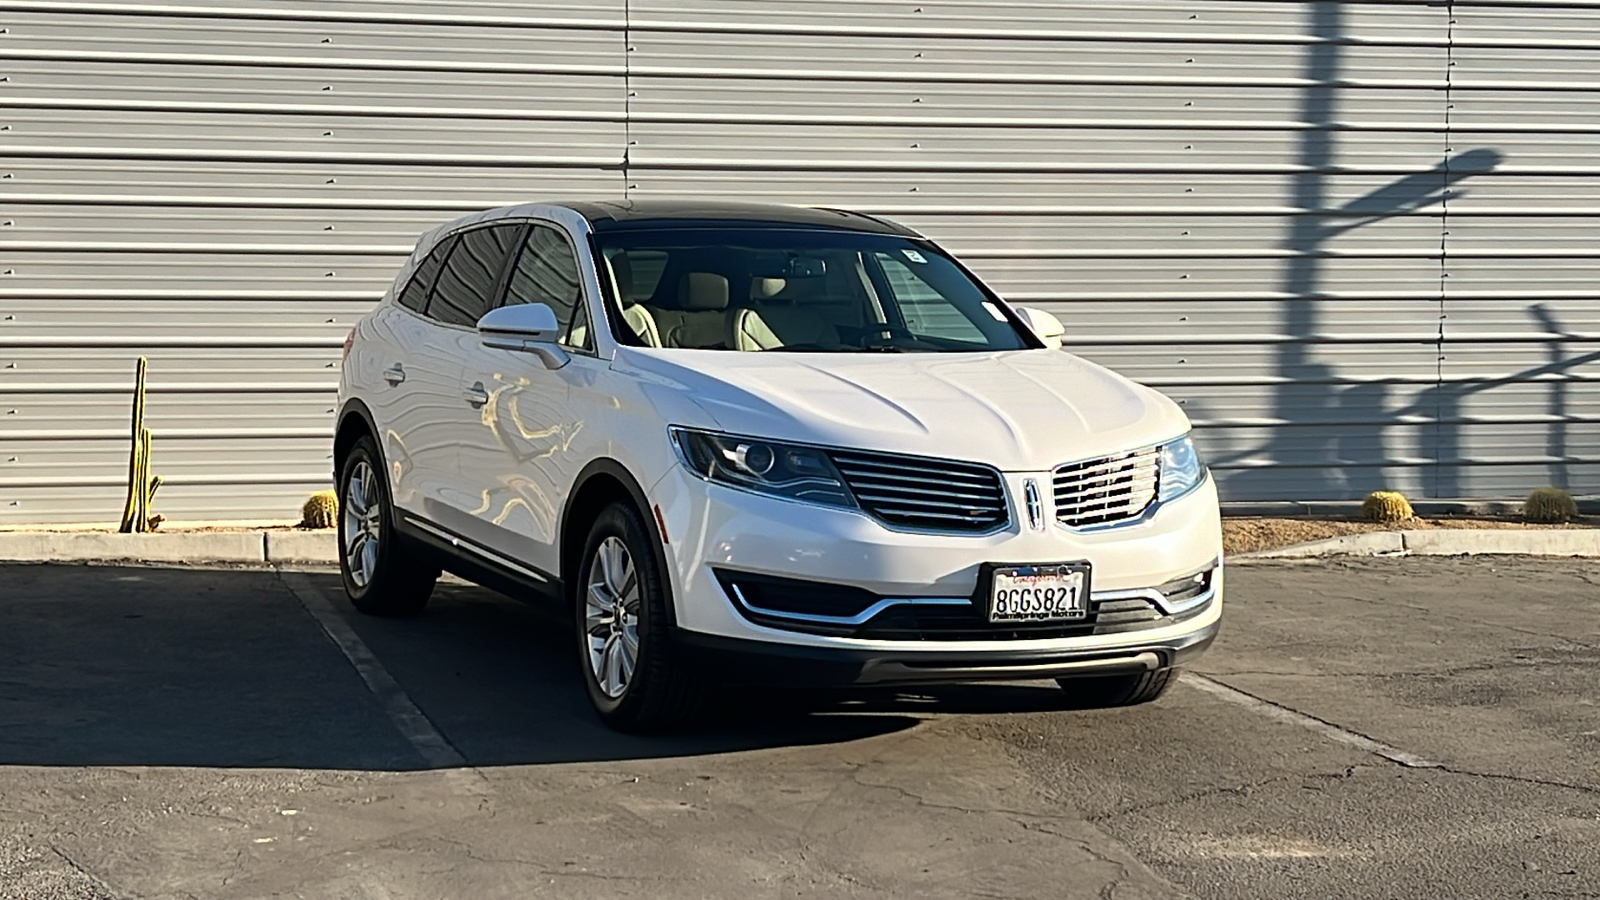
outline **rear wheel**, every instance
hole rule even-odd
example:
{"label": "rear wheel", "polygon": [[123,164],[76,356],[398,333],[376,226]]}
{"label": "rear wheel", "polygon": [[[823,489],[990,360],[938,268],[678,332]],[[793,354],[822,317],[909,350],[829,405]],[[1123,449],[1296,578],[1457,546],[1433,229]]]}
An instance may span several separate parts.
{"label": "rear wheel", "polygon": [[670,730],[690,720],[703,700],[699,683],[672,645],[666,591],[658,570],[655,546],[639,514],[630,504],[615,503],[605,508],[593,522],[576,575],[576,635],[585,685],[597,713],[608,726],[626,733]]}
{"label": "rear wheel", "polygon": [[415,614],[425,608],[439,575],[439,569],[419,560],[400,540],[394,526],[393,510],[376,445],[369,436],[358,439],[340,469],[338,535],[342,581],[351,603],[362,612],[375,615],[395,616]]}
{"label": "rear wheel", "polygon": [[1177,669],[1167,668],[1133,674],[1057,679],[1059,687],[1067,694],[1071,707],[1081,709],[1108,708],[1136,705],[1152,701],[1159,697],[1176,677]]}

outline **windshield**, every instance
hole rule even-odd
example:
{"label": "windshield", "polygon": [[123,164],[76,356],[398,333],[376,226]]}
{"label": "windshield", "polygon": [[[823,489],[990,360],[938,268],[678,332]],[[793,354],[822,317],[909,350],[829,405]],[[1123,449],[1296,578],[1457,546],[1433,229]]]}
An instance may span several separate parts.
{"label": "windshield", "polygon": [[1034,345],[1007,311],[959,265],[926,242],[885,235],[753,228],[749,229],[681,229],[600,233],[595,239],[610,294],[607,304],[613,332],[621,343],[649,347],[786,352],[967,352],[1023,349]]}

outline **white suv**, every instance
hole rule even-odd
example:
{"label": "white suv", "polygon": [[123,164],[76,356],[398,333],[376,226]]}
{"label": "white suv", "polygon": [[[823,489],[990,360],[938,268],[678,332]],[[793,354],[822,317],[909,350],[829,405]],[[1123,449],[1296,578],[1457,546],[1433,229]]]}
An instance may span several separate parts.
{"label": "white suv", "polygon": [[853,212],[734,204],[626,202],[521,205],[471,215],[425,234],[381,303],[356,326],[346,346],[335,447],[344,584],[355,607],[374,614],[410,614],[424,607],[441,568],[515,595],[551,597],[573,611],[573,639],[593,704],[606,723],[623,730],[659,729],[681,721],[708,689],[722,683],[878,684],[1055,678],[1078,705],[1126,705],[1156,698],[1179,664],[1203,651],[1219,629],[1223,573],[1216,489],[1193,449],[1186,416],[1167,398],[1060,349],[1062,323],[1042,311],[1011,307],[932,242],[897,224]]}

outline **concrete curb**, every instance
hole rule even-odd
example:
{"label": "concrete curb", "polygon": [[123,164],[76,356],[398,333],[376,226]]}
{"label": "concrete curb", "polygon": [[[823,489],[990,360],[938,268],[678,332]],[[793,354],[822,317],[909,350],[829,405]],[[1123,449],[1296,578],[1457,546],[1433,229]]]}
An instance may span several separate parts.
{"label": "concrete curb", "polygon": [[1229,557],[1230,561],[1256,559],[1294,559],[1349,555],[1364,556],[1389,555],[1403,553],[1405,549],[1402,532],[1375,532],[1330,538]]}
{"label": "concrete curb", "polygon": [[325,564],[336,565],[338,561],[337,536],[333,531],[273,531],[264,533],[264,555],[266,563],[280,563],[284,562]]}
{"label": "concrete curb", "polygon": [[[1231,501],[1221,503],[1223,517],[1330,517],[1349,518],[1360,517],[1363,500],[1343,501]],[[1410,501],[1416,514],[1423,517],[1464,516],[1521,516],[1525,501],[1521,499],[1474,500],[1469,499],[1414,499]],[[1600,496],[1580,496],[1574,499],[1582,515],[1600,515]]]}
{"label": "concrete curb", "polygon": [[289,531],[279,532],[246,531],[240,532],[185,532],[134,534],[95,532],[0,532],[0,562],[74,562],[119,561],[179,564],[225,563],[261,565],[280,562],[337,564],[336,538],[332,532]]}
{"label": "concrete curb", "polygon": [[1284,559],[1307,559],[1340,556],[1368,556],[1413,555],[1422,556],[1503,555],[1600,557],[1600,529],[1432,529],[1358,534],[1309,542],[1276,549],[1228,557],[1233,561]]}
{"label": "concrete curb", "polygon": [[[0,562],[83,562],[124,561],[177,564],[290,564],[338,565],[337,539],[333,531],[266,531],[123,534],[100,532],[0,532]],[[1364,533],[1320,540],[1248,554],[1230,555],[1229,561],[1309,559],[1343,556],[1397,556],[1512,555],[1600,557],[1600,529],[1438,529]]]}

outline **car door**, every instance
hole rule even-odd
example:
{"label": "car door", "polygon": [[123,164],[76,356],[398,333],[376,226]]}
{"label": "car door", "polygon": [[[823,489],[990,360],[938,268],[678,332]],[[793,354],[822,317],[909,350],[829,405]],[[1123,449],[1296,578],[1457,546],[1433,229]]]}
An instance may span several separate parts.
{"label": "car door", "polygon": [[573,449],[585,422],[574,396],[596,380],[600,363],[594,354],[590,304],[582,287],[577,251],[564,230],[550,223],[533,222],[509,269],[504,304],[544,303],[555,311],[571,361],[559,369],[550,369],[534,354],[479,346],[469,356],[463,375],[463,392],[477,395],[483,402],[461,433],[461,474],[464,486],[480,499],[465,535],[510,560],[547,574],[558,571],[558,525],[566,494],[582,462]]}
{"label": "car door", "polygon": [[387,467],[392,499],[398,509],[420,514],[437,505],[459,452],[448,426],[439,416],[440,405],[456,391],[460,361],[438,352],[438,346],[449,331],[425,316],[429,297],[444,262],[455,244],[453,236],[439,242],[421,262],[393,304],[380,305],[372,319],[372,364],[379,370],[372,392],[365,397],[379,431],[379,441]]}
{"label": "car door", "polygon": [[519,222],[474,227],[458,233],[436,276],[424,312],[428,333],[405,367],[406,383],[415,385],[413,414],[418,418],[411,458],[418,460],[415,480],[421,505],[404,507],[419,512],[427,524],[458,534],[464,521],[471,521],[477,494],[464,490],[459,477],[459,459],[463,425],[476,408],[460,389],[464,362],[480,346],[475,323],[493,305],[511,249],[525,227]]}

